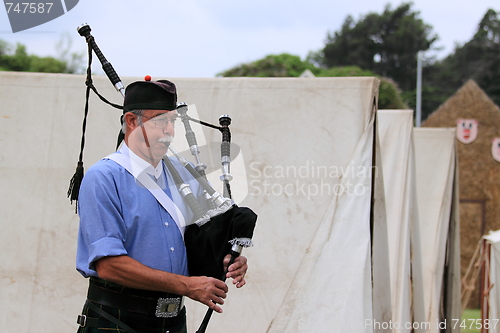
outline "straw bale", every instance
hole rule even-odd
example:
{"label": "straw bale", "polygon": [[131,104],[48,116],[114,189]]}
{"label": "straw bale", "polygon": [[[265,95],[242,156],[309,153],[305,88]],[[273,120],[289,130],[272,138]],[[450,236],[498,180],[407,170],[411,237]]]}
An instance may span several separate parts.
{"label": "straw bale", "polygon": [[[461,118],[478,120],[478,138],[470,144],[464,144],[457,140],[457,145],[459,172],[461,247],[461,260],[462,276],[470,261],[481,235],[482,230],[487,233],[491,230],[500,229],[500,163],[494,160],[491,154],[491,146],[493,137],[500,137],[500,109],[473,80],[469,80],[451,97],[434,112],[428,118],[421,126],[428,127],[456,127],[456,120]],[[468,305],[473,308],[479,307],[477,292]],[[484,212],[481,205],[485,207]]]}

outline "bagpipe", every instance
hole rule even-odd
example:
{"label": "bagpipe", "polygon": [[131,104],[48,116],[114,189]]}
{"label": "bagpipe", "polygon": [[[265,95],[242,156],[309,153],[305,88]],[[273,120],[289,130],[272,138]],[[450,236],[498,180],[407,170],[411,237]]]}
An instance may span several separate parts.
{"label": "bagpipe", "polygon": [[[194,158],[195,164],[190,162],[169,145],[169,150],[198,182],[203,191],[202,197],[196,197],[192,192],[188,183],[183,180],[167,156],[163,160],[168,170],[172,176],[180,194],[193,213],[194,217],[185,230],[184,239],[187,252],[189,273],[193,276],[209,276],[225,281],[227,273],[223,266],[223,259],[228,254],[232,255],[228,267],[229,267],[241,253],[242,249],[252,245],[252,239],[257,216],[250,208],[236,206],[231,197],[230,181],[234,178],[230,173],[231,151],[231,133],[229,127],[232,121],[230,116],[222,115],[219,119],[219,126],[192,118],[188,114],[188,106],[184,103],[178,103],[176,110],[185,128],[185,135],[191,154]],[[86,98],[84,118],[82,129],[81,149],[75,174],[70,182],[70,187],[67,194],[71,201],[78,200],[78,193],[84,172],[83,163],[83,150],[85,142],[86,119],[88,114],[88,105],[90,89],[104,102],[118,109],[124,107],[110,102],[99,93],[92,82],[91,68],[92,62],[92,51],[96,54],[105,73],[117,91],[125,98],[125,88],[119,76],[100,50],[91,34],[90,25],[84,24],[76,29],[80,35],[85,38],[88,45],[88,64],[86,82]],[[220,179],[223,184],[223,194],[216,192],[207,179],[206,172],[207,167],[200,159],[200,152],[195,133],[191,126],[191,121],[218,130],[222,133],[221,152],[221,160],[222,172]],[[205,332],[213,310],[209,309],[196,333]],[[122,139],[118,138],[117,148]]]}

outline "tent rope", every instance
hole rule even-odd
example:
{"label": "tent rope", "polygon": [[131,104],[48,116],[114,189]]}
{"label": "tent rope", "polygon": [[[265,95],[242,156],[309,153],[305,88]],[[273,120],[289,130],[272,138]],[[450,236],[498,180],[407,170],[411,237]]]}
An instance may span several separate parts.
{"label": "tent rope", "polygon": [[476,287],[477,280],[484,263],[485,257],[482,244],[483,240],[482,237],[478,243],[475,250],[474,254],[471,260],[462,280],[462,290],[461,294],[462,312],[466,309],[471,296]]}

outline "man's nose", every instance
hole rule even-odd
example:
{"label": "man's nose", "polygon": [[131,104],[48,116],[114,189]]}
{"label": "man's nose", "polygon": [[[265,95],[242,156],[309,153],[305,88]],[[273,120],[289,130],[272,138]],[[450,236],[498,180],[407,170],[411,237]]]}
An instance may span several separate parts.
{"label": "man's nose", "polygon": [[172,121],[167,121],[165,125],[163,127],[163,131],[165,134],[172,133],[175,131],[175,127]]}

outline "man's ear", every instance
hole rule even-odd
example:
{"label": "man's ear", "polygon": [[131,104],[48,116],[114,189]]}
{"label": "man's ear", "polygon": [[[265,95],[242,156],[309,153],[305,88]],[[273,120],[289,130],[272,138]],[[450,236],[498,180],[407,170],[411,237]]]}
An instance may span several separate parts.
{"label": "man's ear", "polygon": [[138,126],[138,115],[135,114],[130,112],[126,112],[123,117],[123,121],[126,123],[128,128],[133,130],[134,129]]}

